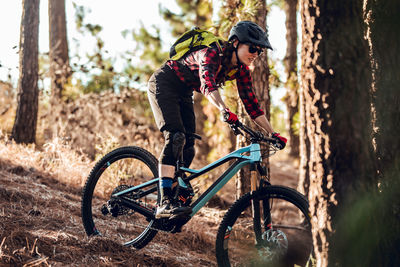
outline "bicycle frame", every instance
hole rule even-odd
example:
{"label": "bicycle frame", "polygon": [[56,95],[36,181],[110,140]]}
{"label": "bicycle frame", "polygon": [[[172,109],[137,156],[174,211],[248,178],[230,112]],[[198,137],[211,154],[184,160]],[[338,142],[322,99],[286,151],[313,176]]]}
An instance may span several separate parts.
{"label": "bicycle frame", "polygon": [[[260,145],[257,143],[253,143],[248,146],[241,148],[198,170],[180,167],[180,171],[191,173],[188,177],[183,178],[184,182],[192,180],[210,171],[231,160],[237,159],[197,200],[189,206],[193,209],[189,217],[193,217],[211,198],[244,166],[260,162],[262,158],[261,156]],[[125,195],[132,192],[137,191],[152,185],[157,185],[159,178],[155,178],[140,185],[129,188],[113,195],[112,197],[118,197],[124,205],[146,216],[146,217],[154,219],[153,211],[143,207],[123,197]],[[139,197],[142,197],[156,191],[158,186],[156,186],[140,193]]]}

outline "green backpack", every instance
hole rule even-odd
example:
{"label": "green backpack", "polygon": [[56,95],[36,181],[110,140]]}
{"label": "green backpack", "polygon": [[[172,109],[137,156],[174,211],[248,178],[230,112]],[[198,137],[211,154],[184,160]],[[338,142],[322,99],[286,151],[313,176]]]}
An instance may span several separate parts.
{"label": "green backpack", "polygon": [[196,27],[186,32],[181,36],[178,39],[172,46],[170,49],[170,59],[174,60],[178,60],[187,54],[194,51],[199,50],[206,47],[210,47],[210,45],[216,42],[220,49],[222,51],[221,44],[224,40],[223,38],[219,37],[208,31],[199,29],[200,28]]}

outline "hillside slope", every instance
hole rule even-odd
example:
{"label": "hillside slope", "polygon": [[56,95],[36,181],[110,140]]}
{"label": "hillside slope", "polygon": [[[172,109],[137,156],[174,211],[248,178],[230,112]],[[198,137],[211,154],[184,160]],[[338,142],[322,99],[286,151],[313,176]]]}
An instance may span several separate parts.
{"label": "hillside slope", "polygon": [[[221,213],[216,210],[208,209],[208,216],[203,215],[197,216],[196,222],[188,224],[182,233],[173,235],[159,233],[154,240],[146,248],[139,250],[122,246],[102,237],[88,238],[84,232],[80,217],[80,188],[72,187],[61,182],[47,174],[31,168],[27,169],[21,166],[14,165],[8,160],[0,159],[0,243],[0,263],[4,264],[19,265],[27,264],[32,266],[36,264],[58,266],[72,265],[76,266],[103,265],[113,266],[117,265],[128,266],[201,266],[215,265],[213,239],[215,235],[216,219],[209,220],[212,212],[214,218],[219,217]],[[204,232],[205,225],[208,230]]]}
{"label": "hillside slope", "polygon": [[[124,247],[105,238],[99,237],[89,238],[85,235],[81,221],[80,214],[81,187],[93,163],[68,150],[68,147],[57,144],[49,145],[44,151],[39,151],[32,147],[21,146],[8,142],[0,141],[0,266],[87,266],[91,265],[98,266],[215,266],[214,245],[217,228],[225,211],[214,208],[205,207],[186,225],[181,233],[173,235],[164,233],[159,233],[150,244],[141,250]],[[297,180],[296,172],[286,162],[277,162],[272,164],[273,182],[294,187]]]}

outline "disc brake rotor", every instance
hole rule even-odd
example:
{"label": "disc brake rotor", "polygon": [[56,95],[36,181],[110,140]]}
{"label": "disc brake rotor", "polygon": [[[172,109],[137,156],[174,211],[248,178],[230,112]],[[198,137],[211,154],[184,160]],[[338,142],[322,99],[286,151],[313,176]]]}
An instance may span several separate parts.
{"label": "disc brake rotor", "polygon": [[272,229],[265,231],[262,235],[263,245],[259,248],[258,252],[259,256],[263,258],[264,260],[271,261],[275,260],[286,254],[288,247],[288,242],[287,237],[283,231],[279,230]]}

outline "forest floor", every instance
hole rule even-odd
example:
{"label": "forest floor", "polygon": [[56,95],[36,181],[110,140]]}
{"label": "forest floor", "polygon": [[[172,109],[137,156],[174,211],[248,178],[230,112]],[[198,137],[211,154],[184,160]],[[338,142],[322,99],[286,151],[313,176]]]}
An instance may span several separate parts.
{"label": "forest floor", "polygon": [[[147,266],[216,266],[214,251],[216,231],[225,211],[217,208],[206,207],[183,228],[182,232],[175,235],[160,233],[144,248],[140,250],[123,246],[103,237],[96,237],[88,238],[84,231],[80,216],[81,186],[93,163],[86,160],[58,145],[50,146],[40,151],[34,147],[21,146],[2,140],[0,144],[0,266]],[[272,182],[276,184],[281,184],[296,188],[298,176],[297,170],[291,162],[277,157],[271,164]]]}

